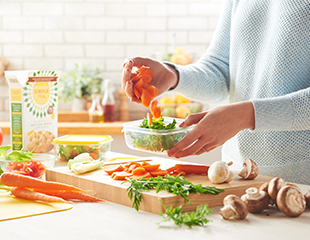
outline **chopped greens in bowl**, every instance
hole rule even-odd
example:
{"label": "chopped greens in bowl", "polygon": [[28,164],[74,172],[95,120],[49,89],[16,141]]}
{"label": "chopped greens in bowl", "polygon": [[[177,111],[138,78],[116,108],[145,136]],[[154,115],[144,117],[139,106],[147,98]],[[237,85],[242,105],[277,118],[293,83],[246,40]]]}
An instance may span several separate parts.
{"label": "chopped greens in bowl", "polygon": [[159,154],[166,154],[170,148],[178,142],[189,132],[193,129],[194,125],[186,128],[180,128],[178,125],[185,120],[184,119],[166,118],[160,117],[162,118],[152,120],[152,124],[148,126],[148,122],[147,118],[140,120],[129,122],[124,124],[123,130],[125,138],[126,143],[129,148],[142,151],[158,153]]}

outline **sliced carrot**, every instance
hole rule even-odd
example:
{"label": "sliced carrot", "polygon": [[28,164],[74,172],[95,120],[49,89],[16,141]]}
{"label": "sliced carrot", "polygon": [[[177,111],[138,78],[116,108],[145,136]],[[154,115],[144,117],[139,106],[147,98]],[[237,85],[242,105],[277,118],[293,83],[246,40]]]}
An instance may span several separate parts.
{"label": "sliced carrot", "polygon": [[152,114],[148,113],[147,114],[148,124],[149,126],[152,125],[152,118],[153,118]]}
{"label": "sliced carrot", "polygon": [[144,88],[149,91],[150,95],[154,98],[156,97],[158,93],[158,90],[155,86],[149,85],[145,86]]}
{"label": "sliced carrot", "polygon": [[146,106],[144,107],[148,108],[151,102],[152,98],[151,94],[146,89],[142,89],[141,99],[143,106]]}
{"label": "sliced carrot", "polygon": [[128,169],[128,170],[130,173],[136,168],[140,167],[142,165],[139,163],[134,163],[130,165]]}
{"label": "sliced carrot", "polygon": [[148,172],[157,170],[160,166],[160,164],[154,164],[150,165],[142,166],[142,168],[144,168],[147,172],[148,170]]}
{"label": "sliced carrot", "polygon": [[131,178],[134,179],[138,180],[144,178],[150,178],[153,176],[148,172],[144,173],[146,174],[136,175],[132,175]]}
{"label": "sliced carrot", "polygon": [[154,171],[149,171],[149,172],[153,177],[160,176],[164,176],[170,173],[165,170],[158,169]]}
{"label": "sliced carrot", "polygon": [[128,163],[124,165],[123,164],[124,168],[128,168],[132,165],[134,164],[137,165],[142,165],[138,162],[130,162]]}
{"label": "sliced carrot", "polygon": [[111,175],[111,177],[115,180],[126,180],[126,178],[133,176],[131,175],[133,174],[129,173],[122,171],[124,172],[116,172]]}
{"label": "sliced carrot", "polygon": [[97,154],[93,152],[94,153],[89,153],[89,154],[95,161],[98,157]]}
{"label": "sliced carrot", "polygon": [[90,151],[90,147],[87,145],[85,145],[84,148],[88,151]]}
{"label": "sliced carrot", "polygon": [[177,168],[174,166],[171,167],[165,170],[169,173],[174,172]]}
{"label": "sliced carrot", "polygon": [[139,175],[147,173],[147,172],[144,167],[140,166],[141,167],[138,167],[132,170],[132,174],[135,175]]}
{"label": "sliced carrot", "polygon": [[144,166],[149,165],[151,164],[145,161],[144,160],[141,164],[141,166]]}
{"label": "sliced carrot", "polygon": [[150,83],[152,79],[152,77],[151,76],[147,74],[143,74],[141,77],[141,79],[142,79],[144,83]]}
{"label": "sliced carrot", "polygon": [[156,118],[156,119],[161,117],[161,108],[157,106],[158,102],[159,101],[155,100],[153,101],[152,101],[150,109],[152,114],[153,114],[154,118]]}
{"label": "sliced carrot", "polygon": [[176,164],[175,166],[179,172],[184,172],[190,174],[208,174],[208,172],[209,166],[203,165],[186,164]]}
{"label": "sliced carrot", "polygon": [[97,149],[93,151],[94,152],[92,153],[99,154],[100,150],[99,152],[99,149]]}
{"label": "sliced carrot", "polygon": [[107,165],[103,167],[103,170],[110,175],[111,175],[115,172],[121,172],[125,169],[124,168],[121,164],[117,165]]}

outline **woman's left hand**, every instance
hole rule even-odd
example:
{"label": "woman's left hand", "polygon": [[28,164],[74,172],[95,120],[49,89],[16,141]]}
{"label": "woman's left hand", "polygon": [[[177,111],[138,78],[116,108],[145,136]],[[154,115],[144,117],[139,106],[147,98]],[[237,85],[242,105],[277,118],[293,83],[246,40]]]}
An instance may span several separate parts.
{"label": "woman's left hand", "polygon": [[254,107],[252,102],[248,101],[249,102],[243,102],[225,105],[221,105],[211,109],[209,111],[190,115],[181,123],[180,127],[184,127],[197,124],[186,136],[168,151],[168,156],[178,158],[186,157],[192,155],[199,155],[205,152],[208,152],[224,144],[228,140],[234,136],[240,131],[244,129],[255,129],[255,120]]}

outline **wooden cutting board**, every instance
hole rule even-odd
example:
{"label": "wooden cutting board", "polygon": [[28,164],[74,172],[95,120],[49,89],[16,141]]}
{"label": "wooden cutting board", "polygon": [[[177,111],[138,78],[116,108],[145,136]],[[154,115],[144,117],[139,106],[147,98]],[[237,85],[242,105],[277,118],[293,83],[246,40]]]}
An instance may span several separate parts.
{"label": "wooden cutting board", "polygon": [[[154,190],[142,192],[142,201],[140,205],[140,209],[146,211],[158,214],[165,211],[158,199],[161,199],[164,204],[168,207],[172,205],[174,207],[181,205],[183,205],[183,211],[191,211],[195,210],[197,206],[203,203],[207,203],[210,207],[223,206],[223,198],[229,194],[234,194],[240,197],[240,196],[244,194],[246,189],[250,187],[260,187],[265,182],[269,181],[272,177],[260,176],[253,180],[244,180],[235,175],[234,179],[229,183],[219,184],[215,184],[211,183],[206,175],[201,175],[187,174],[186,178],[194,184],[201,184],[204,186],[214,186],[222,189],[226,189],[224,192],[217,195],[205,194],[192,194],[187,197],[191,200],[191,205],[184,202],[184,198],[164,191],[157,193]],[[132,203],[127,194],[127,190],[129,183],[122,184],[123,181],[118,181],[114,180],[106,173],[101,169],[91,172],[83,174],[76,174],[69,170],[67,166],[65,166],[46,170],[46,180],[60,182],[70,184],[86,190],[94,190],[97,197],[116,203],[128,206],[132,206]],[[156,157],[150,157],[151,161],[149,163],[153,164],[160,163],[163,170],[173,166],[177,163],[186,163],[183,161],[179,161]]]}
{"label": "wooden cutting board", "polygon": [[71,209],[74,205],[67,203],[42,203],[31,201],[20,199],[10,195],[8,192],[0,190],[0,221],[9,220],[19,218],[26,217],[43,214],[55,212],[67,210]]}

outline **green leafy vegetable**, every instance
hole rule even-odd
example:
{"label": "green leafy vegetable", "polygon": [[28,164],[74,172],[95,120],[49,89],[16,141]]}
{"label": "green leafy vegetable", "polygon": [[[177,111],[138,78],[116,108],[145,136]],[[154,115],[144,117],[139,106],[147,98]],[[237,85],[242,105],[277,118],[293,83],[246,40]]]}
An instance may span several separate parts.
{"label": "green leafy vegetable", "polygon": [[122,183],[129,182],[132,184],[127,188],[128,196],[132,201],[132,205],[138,212],[142,197],[142,191],[146,191],[154,189],[156,190],[156,193],[163,190],[183,197],[185,202],[191,204],[187,196],[191,193],[197,194],[198,193],[207,194],[211,194],[216,195],[224,191],[224,189],[219,189],[215,187],[205,186],[205,187],[200,184],[195,185],[181,176],[175,176],[167,175],[164,177],[158,176],[156,177],[144,179],[143,178],[139,180],[134,179],[130,179]]}
{"label": "green leafy vegetable", "polygon": [[10,145],[0,146],[0,156],[4,158],[5,160],[16,161],[28,161],[34,158],[35,154],[31,152],[25,152],[24,149],[18,150],[12,150],[9,154],[8,152],[11,148],[11,146]]}
{"label": "green leafy vegetable", "polygon": [[159,224],[163,222],[167,222],[168,221],[173,220],[176,225],[183,225],[183,224],[191,228],[193,225],[202,226],[209,222],[206,218],[207,215],[211,216],[211,211],[208,206],[207,204],[203,204],[199,205],[196,209],[196,211],[182,213],[182,211],[183,207],[181,206],[174,208],[173,209],[171,205],[168,209],[162,202],[159,198],[159,200],[164,208],[165,209],[165,213],[161,213],[161,216],[163,216],[163,219]]}
{"label": "green leafy vegetable", "polygon": [[145,128],[153,130],[154,132],[158,131],[159,134],[148,134],[136,132],[128,132],[132,140],[132,144],[134,148],[143,149],[148,151],[159,152],[163,152],[167,151],[184,137],[189,131],[180,131],[182,132],[175,131],[177,132],[169,131],[176,129],[176,125],[177,123],[175,119],[170,123],[166,125],[164,122],[164,118],[162,116],[158,119],[153,118],[151,125],[148,125],[148,121],[147,118],[144,118],[138,128]]}

